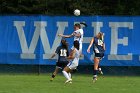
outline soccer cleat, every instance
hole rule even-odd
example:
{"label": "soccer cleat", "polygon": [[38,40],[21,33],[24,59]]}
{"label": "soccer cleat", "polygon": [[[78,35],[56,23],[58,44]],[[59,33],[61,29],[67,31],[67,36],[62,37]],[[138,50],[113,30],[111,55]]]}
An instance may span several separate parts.
{"label": "soccer cleat", "polygon": [[72,82],[72,79],[69,79],[65,81],[65,84],[68,83]]}
{"label": "soccer cleat", "polygon": [[93,82],[94,84],[97,80],[97,77],[93,77]]}
{"label": "soccer cleat", "polygon": [[71,84],[72,84],[72,81],[68,82]]}
{"label": "soccer cleat", "polygon": [[99,74],[103,75],[103,74],[102,70],[99,70]]}
{"label": "soccer cleat", "polygon": [[51,78],[50,81],[53,81],[54,78]]}

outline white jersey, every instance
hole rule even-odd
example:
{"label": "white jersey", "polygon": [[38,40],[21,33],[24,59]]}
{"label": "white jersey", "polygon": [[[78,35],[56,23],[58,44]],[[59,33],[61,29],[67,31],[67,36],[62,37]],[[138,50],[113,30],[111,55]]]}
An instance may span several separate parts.
{"label": "white jersey", "polygon": [[71,61],[67,66],[71,69],[76,69],[79,63],[79,59],[80,55],[79,51],[76,49],[75,48],[76,51],[74,59],[72,60]]}
{"label": "white jersey", "polygon": [[[74,35],[74,41],[77,41],[75,40],[79,41],[80,44],[82,44],[83,40],[83,36],[84,32],[83,34],[83,29],[79,29],[75,31],[71,34]],[[81,36],[80,37],[76,37],[75,34],[81,34]]]}
{"label": "white jersey", "polygon": [[78,50],[76,48],[75,51],[76,49],[75,57],[72,61],[72,62],[77,64],[77,67],[79,62],[79,57],[80,55]]}

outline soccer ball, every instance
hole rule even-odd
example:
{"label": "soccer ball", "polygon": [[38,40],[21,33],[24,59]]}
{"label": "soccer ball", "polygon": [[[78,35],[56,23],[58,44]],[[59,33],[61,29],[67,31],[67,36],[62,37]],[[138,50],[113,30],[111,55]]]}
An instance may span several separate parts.
{"label": "soccer ball", "polygon": [[74,10],[74,14],[75,16],[79,16],[80,15],[80,11],[81,10],[78,9]]}

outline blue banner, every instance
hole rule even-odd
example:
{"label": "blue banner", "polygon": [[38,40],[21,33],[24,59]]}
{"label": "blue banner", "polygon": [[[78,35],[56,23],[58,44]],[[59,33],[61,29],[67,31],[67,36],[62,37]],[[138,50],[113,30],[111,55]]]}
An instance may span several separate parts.
{"label": "blue banner", "polygon": [[[83,27],[84,32],[83,51],[84,56],[80,58],[80,65],[92,65],[93,63],[94,54],[92,51],[89,55],[86,51],[92,37],[96,35],[100,31],[105,33],[105,38],[106,50],[104,59],[101,61],[100,65],[105,66],[140,66],[140,42],[139,38],[140,30],[139,32],[140,26],[139,27],[140,21],[140,17],[133,16],[127,17],[129,16],[82,16],[78,17],[74,16],[44,16],[38,15],[40,16],[0,16],[0,64],[32,64],[51,65],[55,65],[57,57],[53,58],[55,59],[50,59],[51,55],[54,53],[56,48],[60,45],[61,37],[58,37],[58,34],[66,34],[66,35],[70,34],[74,31],[73,27],[75,23],[80,22],[84,22],[89,26],[87,27]],[[69,44],[69,48],[71,48],[73,42],[73,38],[67,38],[67,40]]]}

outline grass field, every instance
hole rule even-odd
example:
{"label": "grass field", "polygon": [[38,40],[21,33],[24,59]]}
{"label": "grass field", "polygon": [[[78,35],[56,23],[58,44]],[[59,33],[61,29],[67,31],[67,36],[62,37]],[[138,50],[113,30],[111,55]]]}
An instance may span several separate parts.
{"label": "grass field", "polygon": [[53,82],[50,82],[50,74],[47,74],[43,75],[39,75],[41,76],[33,75],[0,75],[0,93],[140,93],[140,77],[130,76],[132,77],[126,76],[106,76],[102,77],[102,76],[99,77],[97,82],[96,83],[92,83],[91,78],[92,80],[92,75],[78,75],[74,74],[73,77],[73,83],[71,84],[64,84],[65,80],[66,80],[61,74],[57,76]]}

